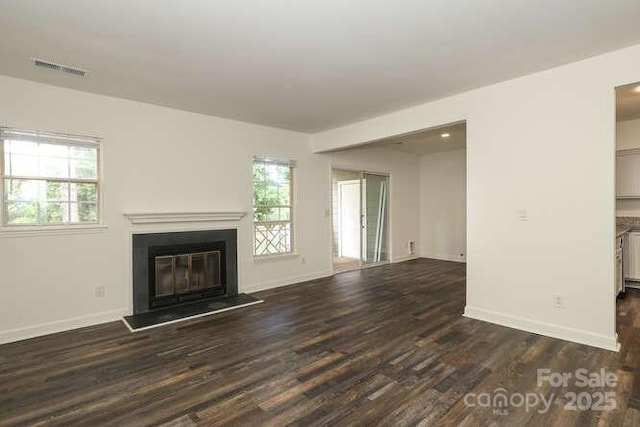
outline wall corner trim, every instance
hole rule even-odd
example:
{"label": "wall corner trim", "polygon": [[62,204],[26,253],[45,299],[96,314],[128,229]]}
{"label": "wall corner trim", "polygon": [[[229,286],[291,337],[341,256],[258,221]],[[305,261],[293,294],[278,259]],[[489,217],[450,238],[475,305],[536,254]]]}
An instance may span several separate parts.
{"label": "wall corner trim", "polygon": [[620,349],[616,334],[608,336],[554,324],[542,322],[517,316],[469,306],[467,305],[464,312],[464,317],[487,322],[545,336],[586,345],[616,352]]}

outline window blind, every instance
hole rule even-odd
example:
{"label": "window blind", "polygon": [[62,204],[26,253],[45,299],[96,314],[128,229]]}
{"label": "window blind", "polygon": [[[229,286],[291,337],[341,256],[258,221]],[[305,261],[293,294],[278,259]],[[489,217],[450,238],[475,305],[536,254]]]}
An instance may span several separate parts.
{"label": "window blind", "polygon": [[253,162],[258,163],[271,164],[283,166],[290,167],[292,168],[296,166],[296,161],[294,160],[285,159],[269,157],[255,156],[254,155]]}
{"label": "window blind", "polygon": [[36,139],[40,142],[52,144],[67,145],[74,145],[92,147],[97,147],[100,143],[101,139],[96,137],[73,135],[58,133],[33,131],[8,127],[0,127],[0,139],[5,140],[13,140],[32,141]]}

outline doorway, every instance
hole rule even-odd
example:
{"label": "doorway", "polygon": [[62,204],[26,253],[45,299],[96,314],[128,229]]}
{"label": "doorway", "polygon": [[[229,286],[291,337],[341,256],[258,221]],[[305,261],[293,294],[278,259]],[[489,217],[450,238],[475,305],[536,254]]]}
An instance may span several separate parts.
{"label": "doorway", "polygon": [[338,181],[338,221],[339,236],[338,253],[339,259],[350,260],[358,260],[360,257],[361,246],[360,231],[360,197],[361,185],[360,180]]}
{"label": "doorway", "polygon": [[626,319],[621,315],[640,300],[640,187],[637,182],[640,177],[640,81],[632,84],[616,87],[616,138],[615,142],[616,154],[616,213],[615,260],[616,271],[614,289],[616,300],[618,334],[622,333],[620,328],[625,328]]}
{"label": "doorway", "polygon": [[341,169],[332,169],[332,214],[333,242],[332,247],[334,272],[348,271],[388,262],[389,258],[389,214],[389,175]]}

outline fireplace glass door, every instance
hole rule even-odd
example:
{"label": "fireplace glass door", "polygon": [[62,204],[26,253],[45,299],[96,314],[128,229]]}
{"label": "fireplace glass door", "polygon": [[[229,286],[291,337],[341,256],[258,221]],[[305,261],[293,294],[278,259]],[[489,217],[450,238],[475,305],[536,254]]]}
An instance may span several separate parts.
{"label": "fireplace glass door", "polygon": [[220,251],[209,251],[186,254],[155,256],[155,294],[157,298],[198,292],[221,286],[221,256]]}
{"label": "fireplace glass door", "polygon": [[171,295],[175,294],[174,285],[173,256],[160,256],[156,258],[156,296],[159,297]]}
{"label": "fireplace glass door", "polygon": [[177,294],[184,293],[189,291],[189,255],[177,255],[173,257],[173,261],[175,266],[174,272],[175,288],[175,293]]}

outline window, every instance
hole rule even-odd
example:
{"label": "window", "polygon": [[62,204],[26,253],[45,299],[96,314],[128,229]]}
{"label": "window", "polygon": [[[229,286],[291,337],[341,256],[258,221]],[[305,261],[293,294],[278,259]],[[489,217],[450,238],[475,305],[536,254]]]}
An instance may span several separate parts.
{"label": "window", "polygon": [[253,167],[254,222],[254,254],[258,256],[291,253],[293,249],[292,233],[293,179],[293,169],[296,162],[263,158],[254,158]]}
{"label": "window", "polygon": [[0,170],[2,177],[2,205],[1,214],[3,226],[34,226],[80,224],[95,224],[99,222],[100,215],[99,184],[99,140],[94,138],[28,131],[0,127]]}

